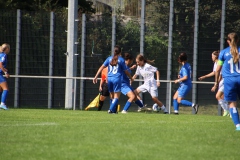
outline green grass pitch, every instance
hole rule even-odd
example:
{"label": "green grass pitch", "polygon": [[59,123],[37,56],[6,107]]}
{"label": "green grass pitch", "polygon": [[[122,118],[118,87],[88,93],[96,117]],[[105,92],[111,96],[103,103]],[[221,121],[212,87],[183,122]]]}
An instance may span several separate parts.
{"label": "green grass pitch", "polygon": [[5,160],[40,160],[44,160],[48,159],[55,160],[67,159],[72,160],[156,160],[163,159],[190,160],[207,159],[211,160],[230,159],[240,159],[240,153],[239,149],[240,143],[240,132],[235,131],[235,127],[229,117],[224,117],[213,115],[194,115],[188,114],[172,115],[165,115],[161,113],[144,113],[130,112],[127,114],[108,114],[104,111],[84,111],[36,109],[11,109],[7,111],[0,110],[0,131],[1,135],[0,142],[1,150],[0,155],[0,159]]}

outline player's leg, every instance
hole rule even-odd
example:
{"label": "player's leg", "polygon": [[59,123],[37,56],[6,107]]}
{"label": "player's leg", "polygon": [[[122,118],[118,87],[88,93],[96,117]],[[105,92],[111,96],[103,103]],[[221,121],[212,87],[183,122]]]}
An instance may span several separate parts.
{"label": "player's leg", "polygon": [[125,83],[122,83],[121,92],[123,94],[127,96],[128,98],[128,99],[121,113],[127,113],[128,109],[130,108],[131,104],[135,98],[136,96],[134,93],[132,87]]}
{"label": "player's leg", "polygon": [[5,77],[1,76],[0,77],[0,87],[3,91],[2,90],[1,101],[0,108],[5,109],[3,110],[8,110],[8,109],[5,103],[6,103],[6,101],[8,93],[8,87]]}
{"label": "player's leg", "polygon": [[150,90],[150,92],[152,99],[154,102],[154,103],[158,103],[157,104],[165,114],[168,113],[167,109],[166,108],[162,102],[158,99],[158,89],[154,87],[153,86]]}
{"label": "player's leg", "polygon": [[238,93],[239,95],[240,85],[240,81],[239,77],[225,77],[224,82],[224,99],[229,102],[229,109],[233,122],[236,127],[236,130],[240,131],[240,124],[239,115],[237,107],[237,102],[236,104],[237,98]]}
{"label": "player's leg", "polygon": [[177,114],[178,114],[179,110],[179,103],[177,101],[178,95],[178,91],[176,91],[173,97],[173,103],[174,113]]}
{"label": "player's leg", "polygon": [[222,93],[219,89],[218,92],[216,94],[216,99],[217,99],[219,104],[222,108],[224,111],[224,112],[223,116],[227,116],[229,114],[228,109],[228,105],[224,99],[223,97],[222,99],[223,95],[223,91]]}
{"label": "player's leg", "polygon": [[187,95],[191,88],[191,85],[181,85],[181,89],[180,87],[178,91],[178,96],[177,101],[178,103],[183,105],[185,106],[189,106],[193,108],[194,108],[195,112],[195,114],[197,114],[199,105],[197,104],[195,104],[187,100],[184,100],[184,97]]}
{"label": "player's leg", "polygon": [[107,83],[103,83],[102,88],[102,90],[100,94],[102,94],[100,96],[98,110],[99,112],[101,110],[103,105],[106,98],[107,97],[109,96],[109,92]]}
{"label": "player's leg", "polygon": [[[121,80],[117,79],[113,79],[111,83],[113,84],[111,89],[112,89],[113,92],[112,93],[110,92],[110,94],[111,94],[113,98],[111,103],[110,106],[110,113],[116,113],[117,111],[117,107],[121,93]],[[109,87],[109,92],[110,90],[110,89]]]}

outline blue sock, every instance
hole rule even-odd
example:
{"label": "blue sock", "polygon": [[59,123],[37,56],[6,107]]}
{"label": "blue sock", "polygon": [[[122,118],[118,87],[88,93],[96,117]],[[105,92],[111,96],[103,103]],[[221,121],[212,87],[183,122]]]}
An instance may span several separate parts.
{"label": "blue sock", "polygon": [[231,108],[229,109],[230,111],[230,113],[232,117],[233,122],[235,125],[240,124],[238,111],[236,107]]}
{"label": "blue sock", "polygon": [[127,101],[123,109],[123,110],[127,111],[130,107],[131,106],[131,102]]}
{"label": "blue sock", "polygon": [[139,107],[143,107],[143,103],[139,100],[138,99],[135,101],[135,105],[136,103]]}
{"label": "blue sock", "polygon": [[109,105],[109,109],[110,111],[111,102],[112,104],[112,99],[110,97],[109,101],[110,107]]}
{"label": "blue sock", "polygon": [[115,97],[112,101],[112,103],[110,105],[110,110],[115,113],[117,108],[118,103],[118,99],[116,98]]}
{"label": "blue sock", "polygon": [[5,103],[7,98],[8,92],[8,90],[3,90],[1,98],[1,102],[4,103]]}
{"label": "blue sock", "polygon": [[185,100],[181,100],[180,104],[181,103],[183,105],[187,106],[191,106],[192,108],[192,102]]}
{"label": "blue sock", "polygon": [[178,110],[177,111],[179,110],[179,105],[177,101],[177,99],[173,99],[173,106],[174,110]]}

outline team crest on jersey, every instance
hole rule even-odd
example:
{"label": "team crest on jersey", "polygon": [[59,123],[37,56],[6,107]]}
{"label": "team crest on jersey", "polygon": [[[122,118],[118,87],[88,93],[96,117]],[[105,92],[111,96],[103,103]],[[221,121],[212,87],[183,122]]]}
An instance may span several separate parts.
{"label": "team crest on jersey", "polygon": [[2,57],[1,60],[2,62],[5,61],[5,57]]}
{"label": "team crest on jersey", "polygon": [[229,56],[230,54],[231,53],[226,53],[226,56]]}

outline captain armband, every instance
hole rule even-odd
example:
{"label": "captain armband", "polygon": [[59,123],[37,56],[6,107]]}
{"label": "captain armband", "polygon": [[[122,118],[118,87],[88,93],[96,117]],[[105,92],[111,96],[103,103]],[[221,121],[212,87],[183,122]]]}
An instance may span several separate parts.
{"label": "captain armband", "polygon": [[218,65],[222,66],[223,65],[223,61],[219,60],[218,61]]}

